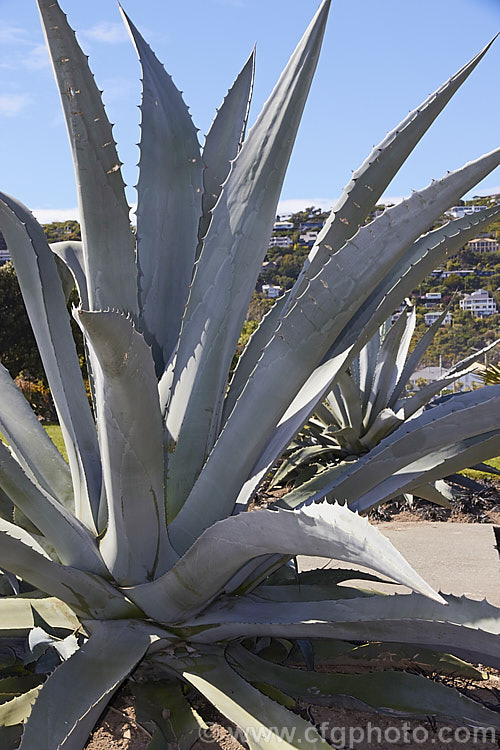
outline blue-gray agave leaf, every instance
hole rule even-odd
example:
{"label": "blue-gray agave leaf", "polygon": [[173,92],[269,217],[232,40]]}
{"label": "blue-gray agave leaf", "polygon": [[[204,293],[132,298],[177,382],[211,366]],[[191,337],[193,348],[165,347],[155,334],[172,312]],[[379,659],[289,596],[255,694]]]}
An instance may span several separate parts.
{"label": "blue-gray agave leaf", "polygon": [[[62,750],[76,750],[83,747],[98,717],[111,696],[143,656],[150,643],[147,633],[131,622],[95,622],[92,635],[81,648],[55,670],[44,684],[24,731],[20,749],[31,750],[35,747],[56,747]],[[53,708],[59,705],[64,706],[64,710],[57,711]]]}
{"label": "blue-gray agave leaf", "polygon": [[137,217],[137,245],[139,276],[140,323],[147,341],[152,347],[157,375],[161,376],[176,344],[192,276],[198,237],[198,225],[202,209],[203,169],[196,129],[181,94],[164,68],[126,14],[121,12],[135,44],[142,68],[143,76],[142,120],[141,129]]}
{"label": "blue-gray agave leaf", "polygon": [[115,308],[138,315],[134,237],[130,228],[129,207],[126,201],[120,165],[111,128],[101,98],[101,94],[89,69],[87,58],[80,48],[64,14],[57,3],[52,0],[38,0],[38,6],[55,76],[58,85],[71,143],[76,176],[89,299],[91,309]]}
{"label": "blue-gray agave leaf", "polygon": [[204,170],[203,179],[202,215],[200,219],[198,234],[199,244],[197,256],[201,250],[202,242],[208,231],[212,215],[212,211],[221,193],[222,186],[228,176],[232,162],[240,151],[245,135],[253,89],[255,66],[255,50],[254,50],[225,98],[208,132],[202,154]]}
{"label": "blue-gray agave leaf", "polygon": [[168,430],[177,444],[169,465],[167,488],[168,517],[172,519],[179,510],[217,437],[230,366],[249,304],[267,247],[290,154],[316,66],[325,29],[330,0],[325,0],[291,58],[271,96],[249,134],[232,168],[214,212],[209,231],[195,273],[181,332],[167,422]]}
{"label": "blue-gray agave leaf", "polygon": [[157,384],[151,352],[142,335],[136,331],[131,318],[116,312],[87,312],[79,310],[75,314],[90,347],[95,368],[97,422],[100,447],[103,458],[103,478],[108,504],[108,526],[101,543],[101,551],[115,579],[126,585],[150,579],[162,573],[169,565],[170,546],[168,542],[165,518],[163,482],[164,473],[163,452],[163,426],[158,397]]}
{"label": "blue-gray agave leaf", "polygon": [[54,256],[48,245],[42,228],[25,206],[4,194],[0,194],[0,226],[10,249],[20,286],[54,400],[68,453],[75,495],[76,515],[90,528],[95,528],[99,509],[101,486],[101,468],[95,427],[85,390],[66,308],[65,299]]}

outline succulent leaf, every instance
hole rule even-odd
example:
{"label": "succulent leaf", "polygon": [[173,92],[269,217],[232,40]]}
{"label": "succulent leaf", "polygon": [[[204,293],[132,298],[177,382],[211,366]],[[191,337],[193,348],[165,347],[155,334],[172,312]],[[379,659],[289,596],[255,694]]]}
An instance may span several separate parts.
{"label": "succulent leaf", "polygon": [[[36,747],[56,747],[62,750],[76,750],[84,747],[89,734],[108,700],[142,657],[150,644],[150,640],[146,633],[129,622],[108,622],[95,623],[91,636],[81,648],[55,670],[44,684],[25,727],[20,750],[31,750]],[[64,711],[54,711],[54,706],[64,704]],[[73,690],[76,682],[79,690]]]}
{"label": "succulent leaf", "polygon": [[87,281],[85,274],[85,263],[83,247],[83,243],[78,241],[65,241],[61,242],[50,243],[49,247],[52,251],[67,267],[72,275],[78,291],[81,306],[85,309],[89,308]]}
{"label": "succulent leaf", "polygon": [[137,613],[137,609],[125,600],[118,590],[114,588],[102,578],[68,566],[52,562],[34,539],[21,529],[2,520],[0,524],[0,567],[9,570],[49,595],[56,597],[65,603],[78,615],[89,618],[109,618],[134,617]]}
{"label": "succulent leaf", "polygon": [[[351,351],[346,337],[353,339],[351,346],[357,343],[361,330],[351,327],[363,303],[385,279],[390,268],[403,258],[422,231],[465,191],[500,164],[500,148],[446,176],[387,211],[370,225],[360,229],[357,235],[326,263],[321,273],[309,282],[308,292],[298,299],[285,317],[261,357],[181,510],[170,526],[171,537],[176,545],[176,526],[191,527],[192,541],[213,522],[231,513],[234,507],[234,499],[243,488],[245,500],[269,467],[262,474],[251,467],[265,463],[258,455],[263,451],[270,453],[268,442],[280,447],[274,454],[273,463],[313,410],[313,405],[301,420],[289,418],[295,407],[293,400],[329,351],[335,350],[335,355],[318,376],[318,381],[331,368],[329,381],[330,386],[335,376],[335,364],[340,371],[356,353]],[[227,450],[236,444],[245,444],[246,448],[234,461],[226,462]],[[292,421],[294,430],[284,443],[279,440],[280,421],[288,427]],[[245,486],[241,479],[252,474],[258,478]],[[372,306],[367,322],[373,327],[376,320]],[[317,393],[315,404],[324,396],[326,388]],[[210,505],[205,501],[208,496],[215,499]],[[363,276],[359,276],[359,267],[366,269]],[[342,345],[331,345],[339,338]],[[386,313],[378,326],[388,317]],[[257,433],[252,427],[259,424]]]}
{"label": "succulent leaf", "polygon": [[26,207],[12,198],[0,193],[0,227],[8,243],[27,310],[56,407],[68,454],[75,494],[76,515],[91,529],[95,527],[99,506],[101,486],[101,466],[94,424],[84,387],[75,346],[72,336],[61,283],[53,255],[46,241],[43,230]]}
{"label": "succulent leaf", "polygon": [[[334,639],[407,643],[422,645],[432,650],[442,650],[444,642],[448,652],[466,660],[498,668],[500,661],[498,653],[498,636],[500,632],[500,609],[486,602],[446,595],[447,607],[416,594],[396,594],[387,596],[377,596],[319,602],[281,603],[278,608],[274,603],[260,600],[253,596],[242,597],[222,603],[215,603],[202,615],[185,623],[185,633],[189,633],[193,643],[210,644],[225,638],[249,637],[265,635],[273,637]],[[198,629],[196,633],[190,628],[196,625]]]}
{"label": "succulent leaf", "polygon": [[120,166],[110,125],[97,87],[87,61],[65,16],[56,0],[37,0],[46,41],[59,90],[71,144],[77,184],[81,226],[90,309],[116,308],[136,316],[138,312],[134,239],[131,229]]}
{"label": "succulent leaf", "polygon": [[337,251],[352,237],[375,206],[394,176],[439,114],[482,59],[496,38],[496,36],[487,46],[414,110],[392,131],[388,134],[353,175],[343,194],[333,208],[329,218],[322,229],[298,278],[290,295],[289,304],[303,293],[307,286],[307,279],[313,278],[320,270],[333,252]]}
{"label": "succulent leaf", "polygon": [[300,42],[233,164],[220,198],[213,212],[212,220],[194,276],[180,337],[167,422],[167,427],[177,444],[169,465],[167,484],[167,514],[169,521],[179,512],[218,435],[222,408],[231,362],[270,237],[287,165],[317,62],[331,0],[324,1]]}
{"label": "succulent leaf", "polygon": [[28,475],[69,509],[74,510],[73,489],[69,467],[43,428],[21,392],[17,387],[4,366],[0,364],[0,399],[2,406],[0,417],[0,430],[11,448],[16,458]]}
{"label": "succulent leaf", "polygon": [[74,314],[84,333],[96,364],[94,371],[96,390],[97,424],[101,452],[107,458],[103,463],[103,478],[108,504],[108,526],[100,545],[101,553],[115,579],[124,585],[143,582],[163,573],[177,557],[170,546],[166,530],[163,485],[164,470],[162,417],[159,406],[156,377],[150,349],[141,334],[137,332],[131,318],[115,312],[87,312],[80,310]]}
{"label": "succulent leaf", "polygon": [[197,656],[197,658],[172,659],[167,662],[210,701],[219,711],[243,731],[250,750],[296,750],[300,748],[316,748],[326,750],[330,747],[311,724],[274,701],[252,686],[233,669],[222,655],[212,653]]}
{"label": "succulent leaf", "polygon": [[95,538],[84,524],[75,517],[70,510],[56,500],[41,487],[32,482],[4,445],[0,442],[0,485],[16,507],[34,524],[54,548],[60,560],[66,564],[75,566],[87,571],[106,576],[108,571],[100,555]]}
{"label": "succulent leaf", "polygon": [[[224,519],[205,531],[172,570],[154,582],[124,589],[124,593],[151,617],[161,621],[181,620],[201,607],[223,590],[225,585],[246,563],[269,553],[285,555],[313,554],[362,564],[439,601],[440,597],[416,574],[392,545],[364,519],[343,506],[324,504],[304,508],[300,513],[263,510]],[[239,541],[245,538],[245,546]]]}
{"label": "succulent leaf", "polygon": [[291,697],[322,705],[335,703],[335,697],[348,696],[357,699],[352,707],[366,708],[371,707],[391,715],[445,716],[461,723],[465,722],[474,725],[500,727],[500,718],[497,713],[451,688],[418,675],[402,672],[386,671],[379,673],[356,675],[337,673],[333,674],[300,670],[268,662],[239,645],[229,647],[227,657],[230,665],[245,679],[253,683],[257,681],[272,685]]}
{"label": "succulent leaf", "polygon": [[200,738],[200,729],[208,730],[207,726],[183,694],[181,685],[179,681],[156,680],[152,682],[134,682],[131,687],[135,700],[135,707],[139,722],[153,721],[157,727],[152,743],[152,748],[156,745],[159,750],[163,747],[165,742],[170,743],[180,750],[190,750],[195,741]]}
{"label": "succulent leaf", "polygon": [[321,401],[327,394],[338,376],[360,350],[360,383],[366,394],[366,403],[369,396],[378,347],[373,339],[373,349],[362,344],[375,335],[379,327],[414,287],[440,263],[447,254],[455,252],[469,239],[473,237],[500,214],[500,206],[493,206],[466,218],[453,221],[416,241],[400,262],[396,263],[376,290],[370,294],[358,312],[353,317],[325,356],[323,362],[311,375],[287,409],[261,453],[241,491],[237,503],[244,508],[263,478]]}
{"label": "succulent leaf", "polygon": [[162,375],[176,345],[192,276],[198,238],[197,231],[201,211],[203,166],[196,131],[182,96],[165,70],[130,19],[122,10],[122,15],[136,48],[142,68],[143,78],[142,118],[141,129],[137,218],[137,252],[139,271],[140,326],[152,350],[158,378]]}
{"label": "succulent leaf", "polygon": [[222,190],[223,185],[229,174],[232,162],[237,156],[243,144],[249,113],[252,95],[255,70],[255,49],[254,49],[224,100],[208,132],[202,154],[204,168],[203,173],[203,182],[202,213],[198,230],[198,247],[197,258],[201,252],[202,242],[206,235],[211,222],[212,212]]}
{"label": "succulent leaf", "polygon": [[0,636],[13,638],[26,635],[35,627],[36,617],[42,617],[49,627],[57,631],[64,630],[73,632],[79,629],[80,623],[70,608],[57,598],[28,598],[16,596],[17,597],[0,597]]}

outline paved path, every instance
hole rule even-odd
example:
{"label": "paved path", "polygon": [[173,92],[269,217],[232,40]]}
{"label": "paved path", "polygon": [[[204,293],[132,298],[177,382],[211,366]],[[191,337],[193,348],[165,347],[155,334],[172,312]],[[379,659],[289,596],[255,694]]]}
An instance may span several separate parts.
{"label": "paved path", "polygon": [[[396,547],[431,586],[446,593],[459,594],[466,594],[474,598],[486,598],[490,603],[500,606],[500,557],[495,545],[493,527],[488,524],[471,524],[428,522],[391,522],[378,524],[379,530],[390,539]],[[347,564],[315,557],[301,557],[298,562],[302,570],[319,567],[353,567]],[[409,591],[405,587],[393,585],[389,586],[381,585],[379,589],[387,591]]]}

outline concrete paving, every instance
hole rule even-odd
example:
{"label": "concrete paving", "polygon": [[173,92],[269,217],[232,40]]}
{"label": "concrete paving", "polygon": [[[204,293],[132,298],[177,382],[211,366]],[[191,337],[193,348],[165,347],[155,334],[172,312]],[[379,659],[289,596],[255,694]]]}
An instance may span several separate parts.
{"label": "concrete paving", "polygon": [[[443,592],[459,595],[465,594],[475,599],[487,598],[490,603],[500,606],[500,557],[495,545],[493,526],[488,524],[471,524],[428,522],[396,522],[376,524],[380,531],[391,540],[394,545],[426,581],[434,588]],[[300,570],[305,570],[320,567],[354,567],[349,564],[316,557],[299,557]],[[387,592],[399,591],[408,592],[406,586],[369,584],[369,586]],[[359,570],[367,570],[360,565]],[[367,588],[367,581],[362,585]]]}

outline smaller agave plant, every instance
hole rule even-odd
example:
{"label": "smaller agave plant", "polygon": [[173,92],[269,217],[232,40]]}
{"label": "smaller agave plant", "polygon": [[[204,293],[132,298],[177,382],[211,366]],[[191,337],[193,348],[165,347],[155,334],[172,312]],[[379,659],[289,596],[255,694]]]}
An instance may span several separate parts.
{"label": "smaller agave plant", "polygon": [[[448,310],[443,311],[410,351],[416,325],[416,307],[407,299],[405,309],[391,325],[391,319],[375,333],[349,367],[339,375],[334,386],[323,401],[317,405],[314,413],[289,448],[289,452],[270,483],[270,488],[287,481],[293,476],[294,484],[299,486],[327,465],[335,465],[349,468],[350,464],[369,452],[391,435],[396,441],[402,428],[410,436],[413,429],[417,432],[423,424],[418,419],[426,409],[433,408],[432,415],[425,415],[426,430],[435,430],[443,409],[439,408],[439,400],[433,401],[440,392],[467,374],[478,371],[477,361],[500,342],[496,340],[457,363],[440,378],[425,385],[412,395],[407,395],[411,389],[410,380],[444,320]],[[412,494],[448,507],[453,496],[451,487],[442,481],[418,487]],[[454,478],[458,484],[465,483],[470,487],[471,482],[455,474]],[[471,467],[494,472],[488,465],[482,463]],[[462,401],[457,393],[455,406]],[[383,445],[389,445],[392,440],[387,439]]]}

